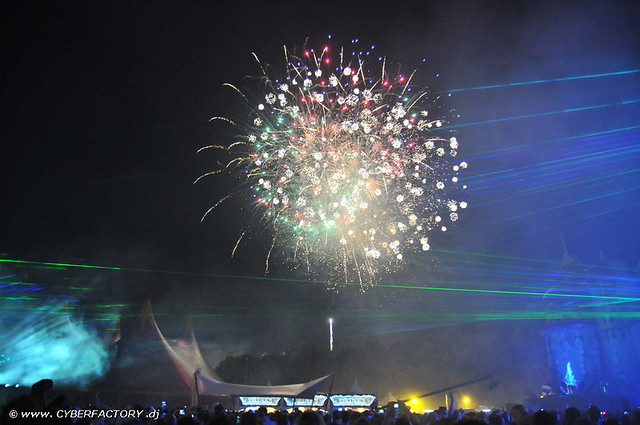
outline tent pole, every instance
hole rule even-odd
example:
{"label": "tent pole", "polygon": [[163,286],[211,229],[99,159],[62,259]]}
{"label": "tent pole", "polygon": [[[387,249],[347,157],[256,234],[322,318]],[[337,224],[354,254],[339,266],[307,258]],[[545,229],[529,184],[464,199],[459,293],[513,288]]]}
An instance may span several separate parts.
{"label": "tent pole", "polygon": [[193,387],[193,391],[191,403],[195,403],[195,405],[199,407],[200,405],[200,397],[198,383],[198,370],[196,369],[193,374],[194,382]]}
{"label": "tent pole", "polygon": [[333,404],[331,400],[332,389],[335,377],[336,376],[332,374],[331,379],[331,384],[330,382],[329,390],[327,396],[327,402],[326,400],[327,406],[328,411],[329,409],[330,421],[332,422],[334,421],[333,406]]}

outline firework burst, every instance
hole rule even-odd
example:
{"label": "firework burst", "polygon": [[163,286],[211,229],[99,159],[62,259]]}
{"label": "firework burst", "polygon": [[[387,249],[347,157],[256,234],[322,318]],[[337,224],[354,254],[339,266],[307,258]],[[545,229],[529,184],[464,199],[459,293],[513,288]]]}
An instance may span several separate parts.
{"label": "firework burst", "polygon": [[[267,268],[272,249],[283,249],[292,265],[304,264],[310,273],[320,270],[331,270],[347,281],[357,281],[363,286],[375,283],[377,274],[395,270],[402,266],[409,252],[430,250],[429,235],[432,231],[446,231],[448,223],[457,221],[459,212],[468,205],[447,195],[454,189],[459,189],[458,172],[468,166],[465,162],[455,162],[459,142],[444,126],[448,120],[440,107],[439,96],[431,96],[427,89],[416,90],[411,84],[413,76],[391,72],[384,58],[367,63],[361,54],[346,55],[343,49],[334,56],[327,46],[320,51],[307,50],[298,55],[289,54],[285,48],[286,77],[274,80],[264,71],[265,86],[258,100],[252,101],[239,89],[233,86],[249,105],[247,124],[239,125],[245,135],[229,146],[206,146],[202,148],[224,149],[231,156],[225,167],[202,175],[196,181],[220,171],[239,172],[243,175],[243,189],[248,189],[261,226],[269,227],[273,237],[271,248],[266,255]],[[205,213],[204,218],[222,201],[218,201]],[[247,228],[237,243],[251,230]]]}

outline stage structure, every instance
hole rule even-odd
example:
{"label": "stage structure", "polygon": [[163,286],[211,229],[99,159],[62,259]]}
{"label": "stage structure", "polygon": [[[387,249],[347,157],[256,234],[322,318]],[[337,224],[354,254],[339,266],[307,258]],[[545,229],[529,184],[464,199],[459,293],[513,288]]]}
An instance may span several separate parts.
{"label": "stage structure", "polygon": [[254,408],[263,406],[280,410],[284,410],[296,408],[309,408],[327,410],[338,410],[345,409],[356,410],[360,409],[365,410],[377,407],[377,397],[372,394],[337,394],[333,395],[317,394],[312,398],[282,397],[270,397],[242,396],[238,397],[240,404],[239,408]]}
{"label": "stage structure", "polygon": [[[590,312],[595,318],[559,321],[550,319],[544,333],[550,366],[554,376],[554,386],[559,390],[556,394],[566,397],[581,396],[624,399],[632,405],[640,401],[640,381],[634,378],[640,376],[640,324],[635,317],[633,304],[640,300],[640,288],[637,277],[629,275],[624,266],[601,255],[600,264],[588,266],[580,263],[569,254],[563,240],[564,255],[561,269],[565,282],[601,302],[594,302]],[[570,308],[567,304],[549,302],[550,312],[562,312]],[[616,313],[621,309],[621,305],[629,305],[628,315]],[[619,301],[610,299],[619,296]],[[554,292],[553,287],[547,292]]]}
{"label": "stage structure", "polygon": [[224,382],[215,372],[206,361],[199,348],[193,329],[189,330],[188,338],[175,341],[170,341],[165,338],[158,325],[151,309],[150,303],[148,300],[145,306],[146,318],[151,324],[170,358],[176,367],[180,376],[191,392],[193,405],[198,404],[199,395],[224,396],[229,396],[233,398],[234,406],[239,396],[279,397],[288,397],[298,399],[313,399],[316,394],[329,388],[333,375],[328,375],[308,382],[288,385],[262,386],[237,384]]}

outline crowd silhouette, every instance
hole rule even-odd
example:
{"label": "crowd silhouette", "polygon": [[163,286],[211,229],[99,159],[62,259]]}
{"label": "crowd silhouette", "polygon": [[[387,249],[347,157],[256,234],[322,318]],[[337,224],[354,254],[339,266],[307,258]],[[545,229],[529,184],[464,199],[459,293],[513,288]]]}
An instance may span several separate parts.
{"label": "crowd silhouette", "polygon": [[[95,402],[80,406],[71,404],[61,395],[55,396],[47,403],[47,394],[53,386],[53,380],[44,379],[32,385],[30,393],[21,395],[11,400],[3,406],[0,425],[49,424],[76,425],[640,425],[640,407],[632,411],[612,412],[602,412],[596,405],[591,405],[582,410],[572,406],[560,411],[543,410],[531,411],[521,404],[513,405],[508,411],[504,409],[484,410],[480,411],[442,407],[434,411],[422,412],[413,412],[402,402],[391,403],[380,408],[361,411],[348,409],[328,411],[296,408],[285,410],[278,410],[261,407],[256,410],[235,411],[226,409],[220,403],[212,407],[202,406],[187,407],[155,406],[118,406],[104,405],[96,398]],[[136,412],[136,415],[108,417],[94,414],[92,418],[69,414],[70,411],[109,412],[119,411]],[[23,417],[22,412],[49,412],[49,417]]]}

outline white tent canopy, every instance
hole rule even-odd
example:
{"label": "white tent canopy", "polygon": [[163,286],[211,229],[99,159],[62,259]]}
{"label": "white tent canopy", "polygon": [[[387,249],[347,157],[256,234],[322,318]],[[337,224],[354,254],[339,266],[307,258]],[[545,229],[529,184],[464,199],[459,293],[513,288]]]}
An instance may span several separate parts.
{"label": "white tent canopy", "polygon": [[361,387],[358,382],[357,377],[356,377],[349,391],[351,395],[352,394],[362,394],[364,393]]}
{"label": "white tent canopy", "polygon": [[[151,310],[151,304],[147,301],[143,320],[151,323],[171,359],[177,368],[180,375],[187,386],[194,392],[205,395],[250,396],[274,396],[304,398],[313,398],[315,394],[327,386],[332,376],[328,375],[309,382],[289,385],[263,386],[236,384],[223,382],[216,374],[213,369],[209,366],[201,352],[192,329],[189,329],[189,339],[167,340],[162,333]],[[194,376],[197,380],[197,386],[194,386]]]}
{"label": "white tent canopy", "polygon": [[227,383],[197,374],[198,380],[198,387],[201,394],[212,395],[254,396],[277,396],[301,398],[313,398],[315,394],[323,389],[330,380],[332,375],[325,376],[309,382],[298,384],[267,386],[246,385]]}
{"label": "white tent canopy", "polygon": [[389,391],[385,397],[381,399],[380,400],[380,404],[383,406],[388,404],[392,402],[394,402],[398,400],[398,398]]}

